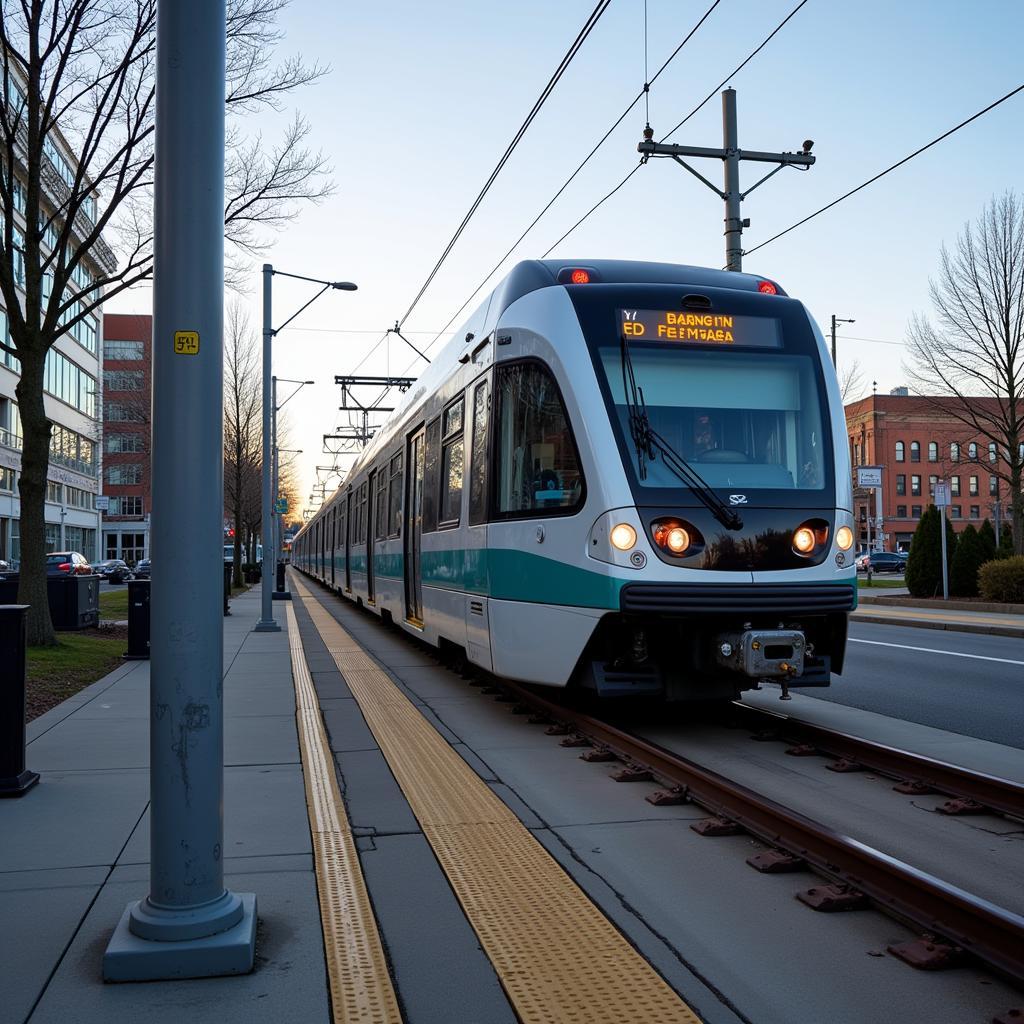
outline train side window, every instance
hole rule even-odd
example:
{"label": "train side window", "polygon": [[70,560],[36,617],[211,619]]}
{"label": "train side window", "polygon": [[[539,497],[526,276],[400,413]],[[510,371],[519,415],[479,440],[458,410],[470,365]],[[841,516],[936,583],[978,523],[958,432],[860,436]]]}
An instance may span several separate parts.
{"label": "train side window", "polygon": [[497,464],[495,506],[497,516],[508,516],[564,514],[581,507],[584,495],[584,481],[573,436],[557,384],[548,368],[537,362],[499,365],[496,377],[496,460]]}
{"label": "train side window", "polygon": [[440,453],[441,417],[437,417],[426,426],[424,443],[424,471],[422,525],[422,532],[436,531],[438,527],[438,505]]}
{"label": "train side window", "polygon": [[440,481],[440,509],[439,513],[440,525],[444,527],[453,527],[458,525],[460,517],[464,466],[464,398],[460,398],[445,410],[443,419],[442,447]]}
{"label": "train side window", "polygon": [[365,544],[367,540],[368,514],[367,511],[367,485],[365,482],[358,488],[358,535],[358,543]]}
{"label": "train side window", "polygon": [[487,507],[486,496],[487,448],[487,435],[489,404],[489,382],[485,379],[476,386],[473,392],[473,409],[472,446],[470,464],[469,525],[478,525],[486,521]]}
{"label": "train side window", "polygon": [[384,540],[387,533],[387,500],[388,496],[383,471],[378,474],[378,481],[375,494],[375,528],[374,532],[376,540]]}
{"label": "train side window", "polygon": [[403,482],[402,465],[402,454],[400,453],[391,458],[389,476],[388,519],[387,531],[389,536],[396,537],[400,536],[402,509],[402,486]]}

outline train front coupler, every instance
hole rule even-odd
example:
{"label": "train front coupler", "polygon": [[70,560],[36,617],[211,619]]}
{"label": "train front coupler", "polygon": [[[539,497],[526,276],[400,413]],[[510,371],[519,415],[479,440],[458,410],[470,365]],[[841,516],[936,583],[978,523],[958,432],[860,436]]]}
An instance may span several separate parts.
{"label": "train front coupler", "polygon": [[781,699],[790,700],[789,682],[803,673],[805,656],[808,652],[808,645],[803,630],[779,629],[771,630],[746,628],[740,632],[720,633],[715,640],[715,654],[718,665],[758,680],[778,681],[782,689]]}

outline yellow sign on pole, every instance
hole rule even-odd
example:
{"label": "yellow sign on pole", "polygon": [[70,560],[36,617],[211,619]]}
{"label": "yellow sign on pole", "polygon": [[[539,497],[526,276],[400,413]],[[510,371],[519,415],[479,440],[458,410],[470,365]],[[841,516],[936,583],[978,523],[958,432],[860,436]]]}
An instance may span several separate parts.
{"label": "yellow sign on pole", "polygon": [[184,355],[196,355],[199,353],[200,343],[199,333],[194,331],[176,331],[174,335],[174,350],[175,354]]}

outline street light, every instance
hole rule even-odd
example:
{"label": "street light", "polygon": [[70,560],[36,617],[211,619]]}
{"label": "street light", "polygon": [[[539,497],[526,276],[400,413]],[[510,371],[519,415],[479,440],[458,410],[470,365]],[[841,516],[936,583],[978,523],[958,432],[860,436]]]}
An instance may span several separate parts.
{"label": "street light", "polygon": [[[274,501],[279,499],[279,474],[277,436],[277,414],[304,386],[315,384],[313,380],[301,381],[273,376],[271,380],[272,408],[271,447],[273,453],[272,462],[272,483],[271,487]],[[270,525],[270,538],[271,548],[274,554],[275,586],[274,594],[280,598],[284,591],[283,573],[278,577],[278,562],[282,547],[281,540],[282,534],[280,518],[275,508]],[[283,383],[291,383],[298,386],[279,405],[277,401],[277,385],[279,381]]]}
{"label": "street light", "polygon": [[837,364],[836,326],[839,323],[846,323],[851,324],[856,322],[855,319],[850,319],[838,318],[833,314],[831,318],[831,351],[834,368]]}
{"label": "street light", "polygon": [[[273,473],[272,430],[274,398],[272,394],[272,339],[322,295],[328,290],[355,291],[358,285],[344,281],[328,281],[280,271],[268,263],[263,265],[263,402],[262,520],[264,533],[273,534],[272,479]],[[272,325],[272,279],[276,275],[321,285],[319,291],[276,329]],[[264,538],[261,578],[262,588],[261,617],[254,631],[280,631],[272,612],[273,563],[272,536]]]}

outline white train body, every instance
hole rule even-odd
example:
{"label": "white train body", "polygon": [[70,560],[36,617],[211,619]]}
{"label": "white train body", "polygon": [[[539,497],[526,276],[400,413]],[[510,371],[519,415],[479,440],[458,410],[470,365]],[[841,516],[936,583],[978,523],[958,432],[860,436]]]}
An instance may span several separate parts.
{"label": "white train body", "polygon": [[[454,336],[356,461],[343,484],[303,528],[292,546],[293,565],[433,645],[461,647],[469,661],[501,676],[537,684],[590,687],[602,695],[655,694],[671,699],[726,698],[773,676],[793,686],[826,684],[843,666],[847,615],[857,600],[852,541],[852,485],[842,401],[823,337],[802,304],[755,276],[680,266],[609,261],[520,263]],[[663,454],[638,451],[631,426],[640,415],[707,484],[711,503],[671,471]],[[628,357],[645,408],[630,408],[623,360]],[[667,530],[682,528],[689,545],[679,553],[666,546]],[[803,527],[813,539],[811,551],[797,551],[795,535]]]}

